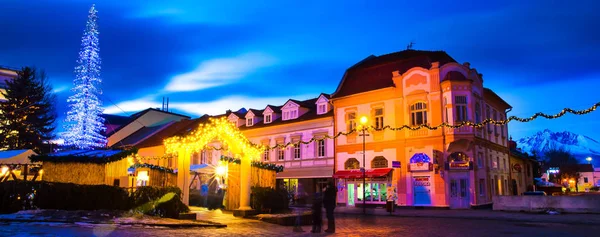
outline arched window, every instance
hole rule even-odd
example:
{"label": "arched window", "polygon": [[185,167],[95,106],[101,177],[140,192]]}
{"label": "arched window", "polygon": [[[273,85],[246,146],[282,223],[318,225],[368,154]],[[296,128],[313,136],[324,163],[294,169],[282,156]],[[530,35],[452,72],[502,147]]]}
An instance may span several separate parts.
{"label": "arched window", "polygon": [[361,168],[360,167],[360,164],[358,160],[354,158],[350,158],[345,162],[345,166],[344,166],[346,170],[357,169]]}
{"label": "arched window", "polygon": [[388,166],[388,160],[382,156],[376,156],[371,162],[371,168],[387,168]]}
{"label": "arched window", "polygon": [[416,126],[424,124],[427,124],[427,108],[426,103],[420,102],[418,102],[410,106],[411,116],[411,124],[412,126]]}

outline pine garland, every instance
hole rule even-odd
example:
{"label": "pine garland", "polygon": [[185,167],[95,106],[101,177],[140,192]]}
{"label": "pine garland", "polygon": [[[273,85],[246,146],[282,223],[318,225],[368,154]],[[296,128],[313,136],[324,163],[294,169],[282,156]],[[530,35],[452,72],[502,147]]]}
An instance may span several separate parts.
{"label": "pine garland", "polygon": [[[270,163],[266,163],[258,161],[252,161],[251,164],[252,167],[256,167],[262,169],[272,170],[276,172],[277,173],[283,172],[285,166],[272,164]],[[241,160],[240,159],[226,156],[221,156],[220,159],[221,161],[225,161],[229,163],[241,164]]]}
{"label": "pine garland", "polygon": [[129,168],[133,168],[135,169],[140,168],[149,168],[155,170],[157,170],[170,173],[176,174],[176,172],[174,170],[167,167],[160,166],[144,163],[140,164],[135,164]]}

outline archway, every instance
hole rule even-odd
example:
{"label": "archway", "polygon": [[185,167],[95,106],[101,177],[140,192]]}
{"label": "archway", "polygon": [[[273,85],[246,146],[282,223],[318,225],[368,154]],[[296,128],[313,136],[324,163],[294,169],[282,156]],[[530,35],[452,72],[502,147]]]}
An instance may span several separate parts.
{"label": "archway", "polygon": [[239,157],[241,161],[240,178],[240,206],[238,210],[251,210],[250,203],[250,188],[251,180],[250,176],[251,162],[258,159],[263,149],[252,144],[239,130],[236,126],[225,118],[214,119],[210,118],[208,123],[199,125],[197,129],[185,136],[177,136],[164,140],[165,153],[170,154],[178,155],[178,165],[177,184],[182,190],[183,201],[186,205],[189,204],[189,187],[190,177],[189,172],[191,154],[205,149],[206,145],[212,142],[217,141],[221,143],[221,148],[226,147],[235,156]]}

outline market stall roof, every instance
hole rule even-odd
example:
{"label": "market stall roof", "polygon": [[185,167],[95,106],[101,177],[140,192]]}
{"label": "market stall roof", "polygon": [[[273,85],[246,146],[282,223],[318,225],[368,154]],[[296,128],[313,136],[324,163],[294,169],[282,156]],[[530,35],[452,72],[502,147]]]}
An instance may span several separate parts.
{"label": "market stall roof", "polygon": [[32,162],[27,158],[32,155],[36,155],[37,154],[33,151],[29,149],[25,149],[21,150],[12,150],[0,151],[0,164],[28,164]]}
{"label": "market stall roof", "polygon": [[129,156],[137,153],[137,149],[121,150],[71,150],[61,151],[53,153],[42,155],[34,155],[30,156],[31,161],[38,162],[42,161],[53,162],[67,162],[90,163],[107,163],[121,160]]}
{"label": "market stall roof", "polygon": [[[334,175],[332,176],[335,178],[362,178],[364,173],[360,170],[339,170],[341,171],[336,171]],[[365,176],[368,178],[382,177],[388,175],[392,168],[381,168],[377,169],[367,169],[365,172]]]}

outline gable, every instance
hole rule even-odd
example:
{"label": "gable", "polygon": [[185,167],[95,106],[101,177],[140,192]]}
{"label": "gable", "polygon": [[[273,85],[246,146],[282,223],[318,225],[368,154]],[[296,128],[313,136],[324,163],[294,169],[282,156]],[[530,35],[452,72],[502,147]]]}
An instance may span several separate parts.
{"label": "gable", "polygon": [[322,95],[321,94],[316,102],[316,104],[327,103],[329,102],[329,100],[326,96]]}
{"label": "gable", "polygon": [[282,110],[292,109],[296,109],[296,108],[300,107],[300,105],[290,100],[291,101],[286,102],[286,103],[282,108]]}
{"label": "gable", "polygon": [[273,113],[274,111],[268,106],[267,106],[264,111],[263,114]]}
{"label": "gable", "polygon": [[228,117],[228,120],[238,120],[239,118],[239,117],[232,113],[232,115],[231,113]]}
{"label": "gable", "polygon": [[251,110],[246,114],[245,118],[248,118],[255,117],[255,115]]}

